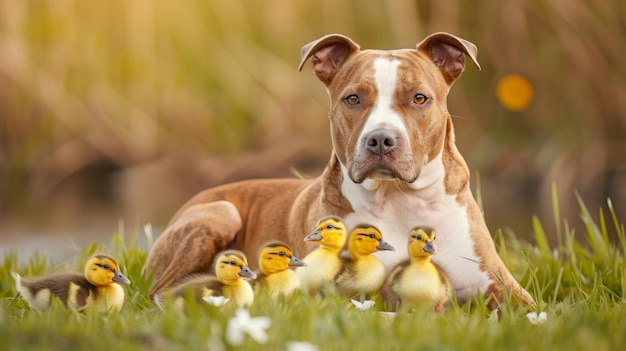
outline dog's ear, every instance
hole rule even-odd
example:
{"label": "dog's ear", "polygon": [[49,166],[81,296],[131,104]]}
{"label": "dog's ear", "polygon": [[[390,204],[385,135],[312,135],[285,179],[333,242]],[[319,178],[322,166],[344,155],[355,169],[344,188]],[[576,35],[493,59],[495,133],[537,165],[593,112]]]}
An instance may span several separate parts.
{"label": "dog's ear", "polygon": [[338,69],[343,65],[347,58],[359,50],[359,46],[349,38],[338,34],[327,35],[304,46],[301,52],[301,61],[299,67],[300,72],[308,58],[312,56],[312,64],[315,75],[326,85],[329,85]]}
{"label": "dog's ear", "polygon": [[472,43],[463,39],[447,33],[439,32],[431,35],[426,38],[420,43],[417,46],[418,51],[425,53],[440,69],[449,86],[461,75],[465,67],[465,62],[464,53],[468,56],[479,71],[480,66],[477,60],[477,47]]}

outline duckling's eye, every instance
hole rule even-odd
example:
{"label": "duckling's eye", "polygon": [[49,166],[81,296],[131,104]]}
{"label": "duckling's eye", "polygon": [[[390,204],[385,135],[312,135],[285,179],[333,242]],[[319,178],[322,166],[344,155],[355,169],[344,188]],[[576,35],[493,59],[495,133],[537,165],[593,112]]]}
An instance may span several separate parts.
{"label": "duckling's eye", "polygon": [[352,106],[356,105],[360,103],[360,99],[359,99],[358,95],[353,94],[348,96],[344,99],[346,102],[346,103]]}
{"label": "duckling's eye", "polygon": [[231,260],[229,264],[233,266],[237,265],[235,264],[237,263],[233,260],[232,262]]}
{"label": "duckling's eye", "polygon": [[96,263],[96,265],[104,269],[110,270],[110,266],[107,264],[100,264]]}
{"label": "duckling's eye", "polygon": [[421,234],[420,234],[416,236],[417,241],[418,240],[422,240],[423,238]]}
{"label": "duckling's eye", "polygon": [[374,239],[375,238],[375,234],[371,233],[367,236],[370,236],[368,237]]}
{"label": "duckling's eye", "polygon": [[416,94],[413,99],[413,102],[418,105],[422,105],[429,99],[423,94]]}
{"label": "duckling's eye", "polygon": [[325,229],[330,230],[334,229],[334,226],[330,224],[325,227],[327,228]]}
{"label": "duckling's eye", "polygon": [[280,256],[285,256],[285,252],[283,251],[281,251],[277,254]]}

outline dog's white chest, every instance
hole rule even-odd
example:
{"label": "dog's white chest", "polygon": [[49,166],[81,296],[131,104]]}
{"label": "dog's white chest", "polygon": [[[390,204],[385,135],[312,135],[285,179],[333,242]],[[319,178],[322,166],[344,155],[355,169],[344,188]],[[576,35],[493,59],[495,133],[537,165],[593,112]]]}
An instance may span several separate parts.
{"label": "dog's white chest", "polygon": [[484,292],[492,282],[484,271],[479,268],[479,262],[470,233],[470,225],[466,208],[457,202],[455,196],[445,194],[443,183],[434,182],[428,189],[420,190],[391,191],[380,186],[371,190],[348,181],[343,187],[344,193],[351,203],[354,212],[345,218],[348,229],[360,223],[368,223],[380,229],[385,240],[395,247],[396,251],[384,251],[376,253],[388,271],[398,263],[408,258],[407,242],[410,230],[417,226],[427,226],[436,230],[439,252],[431,258],[448,274],[453,287],[460,296],[479,291]]}

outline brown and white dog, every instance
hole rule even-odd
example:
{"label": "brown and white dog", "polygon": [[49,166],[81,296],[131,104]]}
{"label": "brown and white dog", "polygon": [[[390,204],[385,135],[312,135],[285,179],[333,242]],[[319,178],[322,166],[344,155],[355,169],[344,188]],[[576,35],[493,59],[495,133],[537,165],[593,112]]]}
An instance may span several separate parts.
{"label": "brown and white dog", "polygon": [[[406,247],[409,231],[416,226],[430,226],[438,233],[439,253],[433,258],[446,272],[460,301],[477,292],[493,297],[490,304],[492,308],[502,301],[506,290],[522,303],[531,304],[534,300],[516,281],[502,262],[469,186],[469,169],[456,147],[452,120],[447,108],[447,96],[451,86],[464,70],[466,54],[478,70],[477,49],[472,43],[446,33],[434,33],[412,49],[385,51],[360,49],[351,39],[341,35],[327,35],[303,47],[300,70],[310,57],[314,73],[325,86],[330,98],[330,128],[334,151],[323,174],[315,179],[282,179],[250,180],[218,186],[197,194],[178,211],[150,251],[145,268],[146,273],[152,273],[155,284],[149,295],[192,273],[207,271],[216,253],[227,248],[240,249],[251,257],[256,254],[263,243],[271,239],[283,240],[301,255],[312,249],[302,240],[320,218],[332,215],[341,217],[349,228],[361,223],[368,223],[379,228],[388,242],[397,248]],[[393,253],[378,256],[388,269],[408,257],[406,250],[399,249]]]}

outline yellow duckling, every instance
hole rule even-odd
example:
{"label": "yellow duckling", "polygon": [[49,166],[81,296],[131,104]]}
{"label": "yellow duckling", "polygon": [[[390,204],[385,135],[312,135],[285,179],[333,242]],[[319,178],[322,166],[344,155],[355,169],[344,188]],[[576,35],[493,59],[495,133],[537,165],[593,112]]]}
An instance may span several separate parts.
{"label": "yellow duckling", "polygon": [[306,266],[306,263],[294,256],[289,246],[282,242],[278,241],[272,241],[265,244],[262,248],[259,255],[259,263],[260,271],[255,287],[256,293],[263,289],[267,289],[271,297],[275,299],[281,296],[289,296],[295,291],[301,288],[301,282],[299,276],[292,270],[288,267],[299,267]]}
{"label": "yellow duckling", "polygon": [[396,249],[384,240],[381,233],[376,227],[369,225],[363,224],[354,228],[350,234],[348,244],[348,250],[350,256],[342,259],[342,268],[335,278],[335,282],[339,293],[345,296],[350,297],[360,296],[361,302],[379,292],[385,281],[386,275],[386,271],[384,266],[380,260],[372,254],[375,252],[385,250],[393,251]]}
{"label": "yellow duckling", "polygon": [[59,298],[66,307],[79,311],[91,310],[95,306],[98,311],[119,311],[122,307],[125,299],[124,290],[118,283],[125,284],[131,284],[130,280],[121,273],[117,261],[109,255],[99,253],[91,256],[85,264],[84,274],[70,272],[60,273],[42,277],[21,277],[18,273],[13,273],[16,284],[16,289],[32,308],[39,310],[46,310],[50,305],[52,296]]}
{"label": "yellow duckling", "polygon": [[300,278],[303,291],[311,295],[319,292],[324,284],[331,283],[341,268],[342,264],[339,256],[345,244],[347,236],[347,230],[343,221],[335,217],[328,217],[319,221],[318,225],[314,231],[305,237],[304,241],[318,241],[320,246],[308,254],[303,260],[308,266],[296,268],[296,272]]}
{"label": "yellow duckling", "polygon": [[451,293],[451,285],[448,278],[441,268],[435,265],[431,260],[432,255],[437,254],[436,233],[432,228],[426,227],[415,227],[410,233],[408,244],[408,248],[410,259],[400,264],[392,270],[389,279],[390,291],[398,298],[400,303],[408,305],[434,304],[434,311],[438,313],[449,298]]}
{"label": "yellow duckling", "polygon": [[184,279],[178,284],[173,287],[172,292],[176,304],[181,308],[183,304],[183,298],[190,289],[197,302],[206,303],[201,300],[205,297],[215,297],[222,296],[238,306],[248,306],[252,304],[254,299],[254,292],[250,283],[245,278],[255,279],[257,275],[249,269],[247,259],[243,252],[236,250],[226,250],[217,254],[213,264],[215,268],[215,275],[207,274],[195,274]]}

